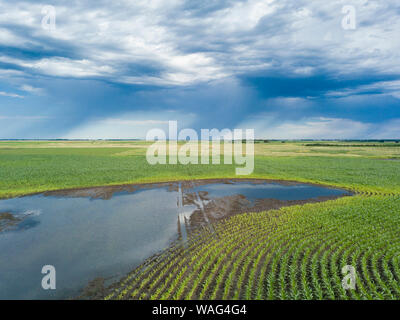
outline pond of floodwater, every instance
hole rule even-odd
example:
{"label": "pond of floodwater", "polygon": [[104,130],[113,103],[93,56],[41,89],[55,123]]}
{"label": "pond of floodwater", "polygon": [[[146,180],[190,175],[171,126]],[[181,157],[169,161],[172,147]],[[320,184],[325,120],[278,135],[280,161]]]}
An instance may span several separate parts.
{"label": "pond of floodwater", "polygon": [[[89,282],[96,278],[110,278],[115,281],[152,255],[167,247],[174,241],[184,241],[193,228],[222,219],[230,215],[253,211],[261,211],[282,206],[313,201],[321,201],[342,196],[349,195],[347,191],[306,184],[257,181],[214,180],[210,181],[180,182],[156,184],[95,188],[79,190],[47,192],[42,194],[4,200],[0,200],[0,299],[62,299],[76,297]],[[44,265],[53,265],[56,271],[56,290],[43,290],[41,284],[44,274],[40,273]]]}

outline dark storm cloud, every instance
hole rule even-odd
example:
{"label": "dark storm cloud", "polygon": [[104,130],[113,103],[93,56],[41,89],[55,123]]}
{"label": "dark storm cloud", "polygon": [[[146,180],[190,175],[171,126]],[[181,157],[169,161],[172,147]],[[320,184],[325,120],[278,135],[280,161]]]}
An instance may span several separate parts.
{"label": "dark storm cloud", "polygon": [[[33,1],[0,1],[0,137],[52,137],[76,135],[90,125],[91,130],[96,127],[96,121],[118,117],[148,117],[156,115],[164,120],[173,116],[190,119],[186,122],[196,128],[213,126],[218,128],[258,124],[254,119],[267,119],[269,127],[289,126],[295,135],[296,128],[317,136],[318,130],[308,131],[304,129],[308,124],[315,128],[322,124],[322,134],[327,131],[327,120],[314,120],[319,117],[328,117],[337,126],[358,123],[356,136],[379,134],[371,124],[380,121],[395,129],[395,119],[399,118],[400,78],[399,2],[394,0],[384,2],[357,0],[346,3],[342,1],[276,1],[272,0],[224,1],[132,1],[48,1],[56,10],[56,29],[52,31],[42,29],[43,5]],[[352,4],[357,12],[357,30],[343,30],[341,23],[343,17],[342,6]],[[4,116],[17,116],[12,123],[5,121]],[[42,115],[42,119],[20,117],[24,115]],[[341,130],[340,135],[348,135],[349,131]]]}

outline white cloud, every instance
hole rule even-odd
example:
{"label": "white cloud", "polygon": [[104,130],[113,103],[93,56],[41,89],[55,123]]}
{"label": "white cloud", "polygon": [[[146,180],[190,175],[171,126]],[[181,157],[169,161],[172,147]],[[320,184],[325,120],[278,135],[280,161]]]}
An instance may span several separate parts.
{"label": "white cloud", "polygon": [[265,103],[267,107],[276,107],[281,108],[285,107],[286,108],[299,109],[306,108],[312,105],[312,99],[310,98],[296,97],[278,97],[274,98],[266,99],[266,103]]}
{"label": "white cloud", "polygon": [[20,87],[20,88],[23,92],[24,91],[34,94],[39,95],[43,94],[44,90],[41,88],[34,87],[30,85],[25,84]]}
{"label": "white cloud", "polygon": [[256,138],[273,139],[350,139],[365,138],[371,128],[371,124],[361,122],[348,119],[334,118],[327,118],[321,117],[300,119],[295,121],[281,121],[272,115],[262,115],[253,119],[247,120],[236,127],[246,129],[244,128],[254,129]]}
{"label": "white cloud", "polygon": [[[349,119],[341,118],[313,117],[289,121],[290,120],[280,120],[276,115],[270,114],[259,114],[243,121],[235,128],[246,129],[255,129],[255,138],[264,139],[400,139],[400,119],[396,119],[381,123],[366,123]],[[196,116],[193,114],[184,115],[170,110],[163,113],[145,112],[138,112],[121,115],[117,118],[108,118],[92,120],[75,128],[61,138],[76,139],[144,139],[148,131],[155,128],[163,129],[168,135],[168,121],[178,121],[178,129],[189,128],[196,120]]]}
{"label": "white cloud", "polygon": [[[134,83],[183,85],[212,80],[253,71],[283,71],[290,75],[307,76],[323,71],[337,75],[370,72],[377,74],[400,73],[400,39],[398,35],[400,28],[398,0],[374,2],[363,0],[353,0],[357,15],[357,30],[345,31],[341,26],[343,1],[325,1],[253,0],[223,3],[205,14],[200,10],[190,9],[185,1],[124,1],[114,2],[76,2],[72,5],[56,5],[57,27],[53,33],[41,28],[42,5],[31,2],[17,1],[0,3],[0,23],[4,25],[18,25],[19,28],[0,28],[0,43],[21,47],[26,47],[33,44],[51,52],[56,43],[67,50],[65,57],[52,57],[35,60],[13,60],[16,64],[27,69],[27,73],[37,72],[48,75],[66,77],[104,77],[116,82]],[[151,68],[151,72],[143,71],[141,67]],[[18,32],[26,29],[30,32]]]}
{"label": "white cloud", "polygon": [[23,98],[25,97],[14,93],[4,92],[5,91],[0,91],[0,95],[3,96],[11,97],[16,98]]}
{"label": "white cloud", "polygon": [[103,120],[99,120],[97,123],[101,124],[120,125],[135,125],[139,126],[146,125],[158,125],[162,124],[163,125],[168,124],[168,121],[160,120],[150,120],[152,119],[146,120],[138,120],[126,119],[112,118],[108,118]]}
{"label": "white cloud", "polygon": [[147,112],[139,111],[121,115],[117,118],[94,119],[73,129],[62,137],[64,138],[71,139],[145,139],[147,132],[152,129],[161,129],[168,133],[168,121],[178,121],[178,127],[181,128],[190,127],[196,119],[196,115],[192,114],[183,114],[169,110],[171,111],[157,112]]}
{"label": "white cloud", "polygon": [[372,132],[370,136],[371,138],[380,139],[400,139],[400,119],[394,119],[389,121],[378,126],[373,133]]}
{"label": "white cloud", "polygon": [[308,66],[304,66],[306,67],[298,67],[294,68],[293,72],[296,74],[303,75],[311,75],[315,70],[315,68]]}
{"label": "white cloud", "polygon": [[276,8],[276,4],[274,4],[274,0],[265,0],[261,1],[255,0],[246,1],[233,3],[232,6],[217,12],[208,20],[212,20],[210,26],[222,32],[244,31],[252,29],[257,26],[261,18],[274,12]]}
{"label": "white cloud", "polygon": [[1,57],[0,61],[8,62],[17,64],[17,65],[39,71],[41,73],[48,75],[66,77],[84,77],[101,76],[105,76],[113,71],[111,67],[104,65],[97,65],[95,62],[87,60],[73,60],[65,58],[45,58],[34,61],[30,61],[5,57]]}
{"label": "white cloud", "polygon": [[49,119],[49,117],[45,116],[4,116],[0,115],[0,120],[42,120]]}
{"label": "white cloud", "polygon": [[9,30],[2,28],[0,28],[0,44],[3,45],[12,46],[16,45],[18,46],[22,46],[26,45],[27,40],[20,37],[16,35],[12,32]]}
{"label": "white cloud", "polygon": [[376,82],[372,84],[364,85],[359,86],[355,88],[351,88],[337,91],[331,91],[326,93],[326,97],[344,97],[363,93],[368,92],[374,92],[372,93],[380,92],[380,94],[390,95],[400,100],[400,83],[399,79],[394,81],[384,81]]}

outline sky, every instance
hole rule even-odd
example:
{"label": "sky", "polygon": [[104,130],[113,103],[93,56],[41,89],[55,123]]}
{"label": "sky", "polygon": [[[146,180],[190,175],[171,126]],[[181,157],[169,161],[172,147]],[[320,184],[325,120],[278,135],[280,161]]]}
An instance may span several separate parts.
{"label": "sky", "polygon": [[56,138],[109,139],[143,138],[150,129],[167,127],[168,121],[178,121],[179,128],[208,129],[255,129],[255,138],[272,139],[400,139],[400,2],[396,0],[261,0],[201,0],[126,0],[48,1],[42,4],[36,1],[0,0],[0,139],[52,139]]}

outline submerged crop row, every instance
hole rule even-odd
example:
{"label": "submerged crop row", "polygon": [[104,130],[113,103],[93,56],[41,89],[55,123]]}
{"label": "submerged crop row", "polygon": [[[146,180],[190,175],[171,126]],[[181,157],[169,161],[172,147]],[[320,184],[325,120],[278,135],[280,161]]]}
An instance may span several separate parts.
{"label": "submerged crop row", "polygon": [[[119,283],[117,287],[108,295],[106,299],[400,299],[400,196],[369,196],[359,195],[321,203],[289,207],[266,212],[238,215],[193,233],[185,246],[179,242],[158,256],[147,261]],[[356,290],[345,290],[342,285],[343,275],[341,271],[344,265],[354,266],[356,273]]]}

